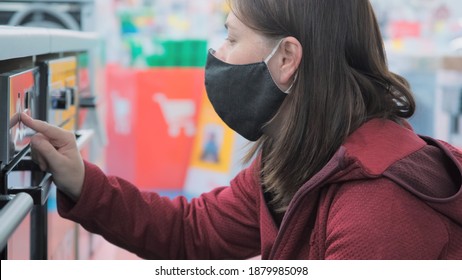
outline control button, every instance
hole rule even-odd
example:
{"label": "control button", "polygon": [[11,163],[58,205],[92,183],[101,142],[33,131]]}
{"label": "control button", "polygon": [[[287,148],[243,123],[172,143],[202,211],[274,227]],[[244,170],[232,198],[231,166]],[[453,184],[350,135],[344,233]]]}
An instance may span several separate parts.
{"label": "control button", "polygon": [[70,100],[70,92],[66,89],[61,89],[53,92],[51,96],[51,108],[54,109],[61,110],[65,110],[69,108]]}

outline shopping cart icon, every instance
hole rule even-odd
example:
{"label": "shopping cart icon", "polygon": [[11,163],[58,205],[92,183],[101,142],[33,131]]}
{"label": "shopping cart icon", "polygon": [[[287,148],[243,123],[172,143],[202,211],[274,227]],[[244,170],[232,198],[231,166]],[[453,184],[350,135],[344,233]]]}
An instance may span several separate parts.
{"label": "shopping cart icon", "polygon": [[186,136],[191,137],[195,135],[196,129],[194,117],[196,110],[195,104],[193,100],[187,99],[168,99],[164,93],[155,93],[152,98],[154,102],[159,104],[163,115],[166,122],[168,126],[168,133],[170,137],[179,137],[182,128]]}

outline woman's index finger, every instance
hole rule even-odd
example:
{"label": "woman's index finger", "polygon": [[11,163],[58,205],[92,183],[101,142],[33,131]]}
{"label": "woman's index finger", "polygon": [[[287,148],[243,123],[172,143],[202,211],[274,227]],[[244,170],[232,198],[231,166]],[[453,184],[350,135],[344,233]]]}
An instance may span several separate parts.
{"label": "woman's index finger", "polygon": [[40,133],[44,135],[50,139],[59,139],[63,137],[63,130],[58,127],[49,124],[43,121],[39,120],[33,119],[25,113],[21,113],[21,121],[23,124],[39,133]]}

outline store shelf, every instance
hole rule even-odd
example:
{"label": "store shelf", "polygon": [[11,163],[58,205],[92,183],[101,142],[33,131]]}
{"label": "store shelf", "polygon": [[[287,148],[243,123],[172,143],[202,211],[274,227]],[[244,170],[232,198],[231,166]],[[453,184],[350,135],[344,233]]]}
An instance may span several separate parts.
{"label": "store shelf", "polygon": [[[56,187],[52,182],[52,174],[41,171],[31,158],[30,148],[26,147],[19,152],[6,164],[2,165],[0,176],[0,186],[2,193],[0,204],[2,229],[0,233],[1,245],[0,255],[1,259],[9,259],[9,255],[27,259],[48,259],[52,258],[65,259],[73,259],[78,257],[76,248],[78,240],[75,234],[76,223],[55,217],[58,213],[48,213],[49,200],[56,191]],[[97,58],[89,54],[97,54],[100,46],[100,38],[97,33],[51,28],[0,25],[0,71],[7,73],[20,69],[25,69],[41,67],[44,62],[64,60],[75,57],[73,62],[76,66],[72,70],[73,75],[66,74],[66,79],[73,80],[72,84],[66,85],[80,91],[76,84],[86,86],[88,91],[92,93],[96,92],[93,82],[94,72],[97,65]],[[93,129],[81,130],[72,122],[81,120],[76,107],[67,113],[76,117],[72,120],[68,119],[62,121],[69,125],[64,128],[75,132],[77,145],[80,150],[88,150],[94,133]],[[39,77],[42,86],[33,88],[39,90],[42,97],[48,94],[47,82],[52,80],[49,74],[54,72],[42,71]],[[43,98],[42,106],[34,107],[39,117],[49,121],[48,115],[49,104]],[[97,109],[93,96],[84,96],[86,108]],[[17,230],[18,221],[26,222],[28,226]],[[17,237],[27,238],[29,242],[14,243]],[[85,57],[85,64],[76,63],[80,56]],[[93,3],[94,0],[74,0],[80,3]],[[6,221],[12,224],[8,228],[4,227]],[[76,98],[80,97],[80,92],[74,92]],[[55,0],[54,2],[68,3],[68,1]],[[48,7],[43,0],[42,9]],[[87,80],[77,80],[83,75]],[[82,245],[82,253],[88,255]],[[16,1],[19,2],[41,2],[37,1]],[[60,79],[64,79],[64,75],[59,74]],[[26,232],[25,236],[22,231]]]}
{"label": "store shelf", "polygon": [[90,50],[95,46],[98,41],[98,36],[96,33],[44,28],[19,27],[7,26],[0,26],[0,40],[2,43],[0,46],[0,60],[5,60],[54,53],[59,53]]}
{"label": "store shelf", "polygon": [[[93,0],[52,0],[52,2],[57,3],[67,3],[71,2],[82,3],[91,3],[95,1]],[[46,3],[51,1],[49,0],[15,0],[15,2],[26,2],[24,3],[31,2],[44,2]]]}

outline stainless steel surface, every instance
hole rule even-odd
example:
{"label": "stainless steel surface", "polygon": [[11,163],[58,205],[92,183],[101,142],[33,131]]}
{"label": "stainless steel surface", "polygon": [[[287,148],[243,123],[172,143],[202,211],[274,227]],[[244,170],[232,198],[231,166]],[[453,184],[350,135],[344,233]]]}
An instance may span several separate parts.
{"label": "stainless steel surface", "polygon": [[92,3],[96,0],[4,0],[1,2],[10,3],[67,3],[65,4],[74,3]]}
{"label": "stainless steel surface", "polygon": [[87,145],[89,144],[89,142],[93,136],[94,132],[93,130],[77,130],[76,133],[77,141],[76,139],[78,149],[81,150]]}
{"label": "stainless steel surface", "polygon": [[78,51],[86,51],[90,50],[96,46],[98,42],[98,36],[96,33],[44,28],[20,27],[6,26],[0,26],[0,40],[3,44],[0,44],[0,61],[3,60],[47,54],[52,53],[58,53]]}
{"label": "stainless steel surface", "polygon": [[27,194],[21,193],[13,196],[0,196],[0,201],[5,204],[0,211],[0,248],[3,250],[7,243],[10,237],[26,216],[31,210],[33,206],[33,202],[31,197]]}

